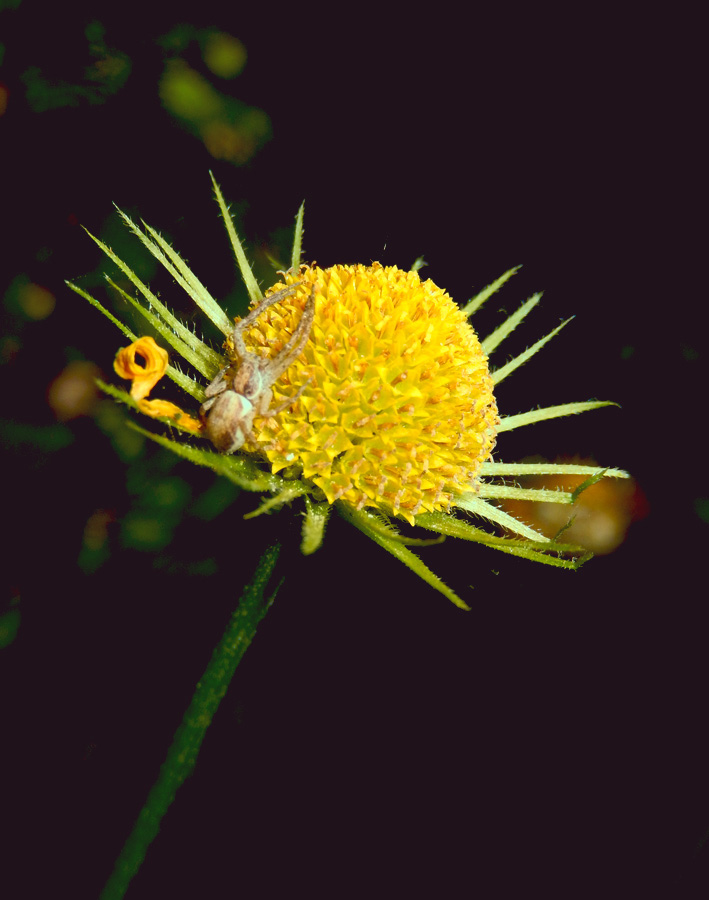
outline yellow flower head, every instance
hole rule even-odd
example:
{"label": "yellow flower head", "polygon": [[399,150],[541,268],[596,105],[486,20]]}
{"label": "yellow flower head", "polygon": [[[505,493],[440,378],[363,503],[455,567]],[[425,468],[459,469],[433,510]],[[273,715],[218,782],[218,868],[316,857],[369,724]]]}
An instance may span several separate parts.
{"label": "yellow flower head", "polygon": [[[115,371],[132,381],[131,398],[146,415],[167,418],[179,429],[206,436],[199,420],[168,401],[145,399],[164,372],[199,405],[203,419],[218,410],[216,435],[225,436],[229,455],[153,434],[148,435],[179,455],[213,469],[246,489],[272,494],[252,516],[304,497],[303,553],[318,549],[331,507],[463,609],[468,606],[408,548],[422,540],[400,536],[391,519],[401,519],[444,536],[454,536],[558,567],[575,568],[589,556],[584,549],[550,539],[498,505],[520,502],[574,504],[582,489],[604,477],[627,477],[623,471],[587,465],[546,463],[508,464],[491,458],[499,434],[528,424],[610,405],[602,401],[573,402],[500,417],[492,388],[533,357],[566,322],[498,369],[488,369],[488,357],[537,305],[541,295],[534,295],[481,343],[467,319],[516,272],[512,268],[461,308],[431,280],[421,280],[417,272],[379,265],[337,265],[326,269],[301,264],[302,207],[298,217],[290,269],[265,294],[280,296],[267,304],[254,277],[217,184],[216,195],[253,309],[248,321],[237,327],[176,251],[149,225],[143,233],[125,216],[126,223],[224,335],[224,353],[211,348],[175,317],[129,267],[101,242],[94,239],[143,296],[143,304],[112,283],[200,378],[167,365],[167,356],[150,337],[138,339],[80,287],[69,285],[112,319],[134,343],[118,353]],[[573,491],[521,487],[508,479],[571,474],[584,481]],[[502,537],[474,526],[456,513],[473,514],[506,530]],[[129,395],[104,384],[105,391],[127,401]],[[307,306],[309,332],[300,327]]]}
{"label": "yellow flower head", "polygon": [[417,273],[377,264],[322,268],[308,265],[287,273],[266,295],[295,284],[297,292],[265,311],[244,336],[248,350],[271,357],[295,329],[312,288],[315,292],[315,321],[302,356],[277,382],[274,403],[311,379],[298,403],[274,418],[257,418],[253,427],[257,443],[276,473],[296,464],[304,477],[320,488],[330,504],[340,499],[358,509],[370,506],[413,521],[418,512],[449,509],[453,498],[473,489],[480,467],[494,446],[498,418],[487,361],[474,332],[460,308],[432,281],[422,281]]}

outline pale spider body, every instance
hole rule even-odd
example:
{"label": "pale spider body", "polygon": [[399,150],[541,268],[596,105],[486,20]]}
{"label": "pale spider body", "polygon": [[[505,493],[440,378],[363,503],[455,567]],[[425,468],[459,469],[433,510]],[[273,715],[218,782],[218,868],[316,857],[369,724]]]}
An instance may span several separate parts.
{"label": "pale spider body", "polygon": [[296,285],[285,288],[264,299],[258,306],[236,324],[233,333],[233,342],[236,359],[223,368],[205,390],[206,398],[199,411],[205,427],[205,432],[218,451],[228,454],[235,452],[247,441],[256,444],[252,429],[255,416],[272,417],[289,407],[298,399],[308,385],[309,381],[302,385],[294,395],[271,409],[273,395],[272,386],[301,353],[308,339],[313,324],[315,305],[312,289],[298,325],[289,340],[273,358],[264,358],[247,350],[242,333],[257,320],[267,308],[294,293]]}

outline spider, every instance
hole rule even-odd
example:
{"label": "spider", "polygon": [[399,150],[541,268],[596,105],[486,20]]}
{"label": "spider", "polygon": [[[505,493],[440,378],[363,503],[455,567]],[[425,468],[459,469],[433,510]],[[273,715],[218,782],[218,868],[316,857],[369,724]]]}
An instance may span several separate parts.
{"label": "spider", "polygon": [[309,383],[310,379],[298,389],[296,393],[272,409],[272,386],[300,354],[308,339],[313,323],[315,306],[314,289],[310,294],[299,322],[288,342],[273,358],[263,358],[247,350],[243,338],[243,332],[264,313],[266,309],[294,293],[297,284],[280,290],[261,301],[258,306],[236,324],[233,333],[233,343],[237,358],[221,370],[205,390],[206,398],[200,409],[206,435],[220,452],[231,454],[240,448],[247,440],[255,444],[252,428],[255,416],[273,417],[293,404],[301,395]]}

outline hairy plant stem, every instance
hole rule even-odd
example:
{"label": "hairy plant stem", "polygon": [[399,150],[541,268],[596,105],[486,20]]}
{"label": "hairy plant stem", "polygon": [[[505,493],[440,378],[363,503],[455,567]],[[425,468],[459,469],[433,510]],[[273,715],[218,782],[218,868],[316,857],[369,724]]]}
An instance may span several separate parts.
{"label": "hairy plant stem", "polygon": [[139,870],[150,844],[158,833],[161,821],[175,797],[177,790],[193,770],[205,733],[225,693],[237,667],[254,636],[258,625],[265,615],[273,600],[278,587],[266,598],[265,591],[280,552],[280,544],[275,544],[265,551],[251,581],[244,590],[220,642],[215,649],[202,678],[197,684],[192,700],[175,735],[157,779],[117,860],[113,871],[100,896],[100,900],[122,900],[132,879]]}

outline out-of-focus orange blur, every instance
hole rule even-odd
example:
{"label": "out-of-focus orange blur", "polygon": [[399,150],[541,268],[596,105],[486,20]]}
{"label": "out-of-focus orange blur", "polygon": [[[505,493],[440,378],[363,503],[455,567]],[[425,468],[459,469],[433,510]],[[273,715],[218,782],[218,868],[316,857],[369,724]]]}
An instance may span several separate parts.
{"label": "out-of-focus orange blur", "polygon": [[[573,505],[543,502],[511,500],[497,501],[503,509],[548,537],[552,538],[571,520],[571,524],[560,534],[560,540],[580,545],[599,555],[611,553],[622,543],[632,522],[647,515],[649,510],[646,498],[634,480],[607,477],[585,489]],[[541,488],[574,492],[588,477],[583,475],[539,475],[520,478],[516,482],[526,488]],[[599,465],[594,460],[561,458],[554,461],[562,464]]]}

